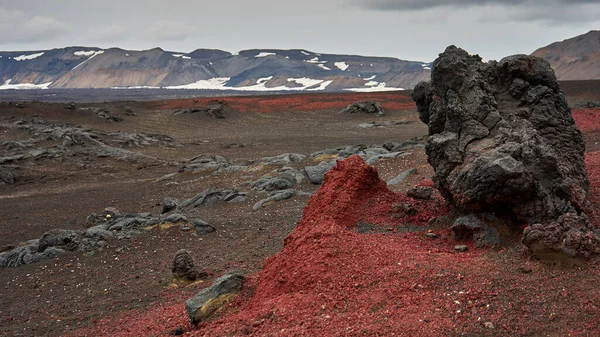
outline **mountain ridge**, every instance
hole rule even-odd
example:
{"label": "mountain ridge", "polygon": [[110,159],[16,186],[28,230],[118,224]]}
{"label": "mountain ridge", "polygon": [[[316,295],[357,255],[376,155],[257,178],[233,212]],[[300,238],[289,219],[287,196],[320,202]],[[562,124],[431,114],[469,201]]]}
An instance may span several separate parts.
{"label": "mountain ridge", "polygon": [[164,50],[158,47],[142,51],[120,49],[116,47],[106,48],[75,46],[48,50],[0,52],[0,89],[45,88],[177,88],[258,91],[316,90],[331,91],[379,91],[411,88],[420,81],[428,79],[431,64],[414,61],[406,61],[390,57],[365,56],[317,53],[302,49],[249,49],[233,53],[216,49],[197,49],[188,53]]}
{"label": "mountain ridge", "polygon": [[556,74],[559,80],[587,80],[600,79],[600,30],[592,30],[587,33],[563,40],[555,42],[534,51],[532,55],[544,58],[550,63]]}

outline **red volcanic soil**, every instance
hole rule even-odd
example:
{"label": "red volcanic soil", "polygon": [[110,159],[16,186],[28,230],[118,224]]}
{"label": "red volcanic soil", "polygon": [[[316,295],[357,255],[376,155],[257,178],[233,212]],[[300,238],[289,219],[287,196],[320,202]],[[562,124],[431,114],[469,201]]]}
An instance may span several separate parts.
{"label": "red volcanic soil", "polygon": [[591,131],[597,131],[600,127],[600,108],[587,108],[585,109],[572,109],[572,115],[575,120],[577,125],[582,132]]}
{"label": "red volcanic soil", "polygon": [[[223,102],[238,112],[271,113],[293,111],[303,112],[307,111],[330,110],[340,110],[353,103],[363,100],[373,100],[379,102],[385,110],[393,110],[414,109],[414,103],[408,95],[395,92],[380,92],[382,93],[314,94],[297,94],[281,96],[252,96],[230,97],[219,98],[218,101]],[[153,106],[158,109],[183,109],[201,106],[214,102],[215,98],[196,98],[194,99],[183,99],[159,102]]]}

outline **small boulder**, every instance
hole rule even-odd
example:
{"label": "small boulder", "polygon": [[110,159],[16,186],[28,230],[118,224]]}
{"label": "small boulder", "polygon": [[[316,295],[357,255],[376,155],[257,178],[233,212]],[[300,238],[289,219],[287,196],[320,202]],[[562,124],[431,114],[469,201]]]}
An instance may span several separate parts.
{"label": "small boulder", "polygon": [[162,205],[161,214],[164,214],[169,212],[177,208],[178,203],[177,200],[169,197],[165,197],[162,202]]}
{"label": "small boulder", "polygon": [[206,276],[206,273],[200,273],[196,268],[193,261],[191,254],[188,250],[182,249],[177,251],[173,257],[171,268],[173,276],[175,279],[187,281],[194,281],[198,279],[202,276]]}
{"label": "small boulder", "polygon": [[205,321],[216,311],[229,302],[234,297],[238,294],[242,287],[244,282],[244,276],[237,272],[231,272],[215,280],[211,286],[201,291],[191,299],[185,301],[185,307],[192,324],[196,325],[200,322]]}
{"label": "small boulder", "polygon": [[198,219],[192,219],[191,222],[193,225],[197,233],[202,234],[208,234],[216,231],[216,230],[213,226],[206,222],[202,220]]}
{"label": "small boulder", "polygon": [[314,184],[321,184],[323,181],[325,173],[335,166],[335,160],[331,161],[321,161],[318,165],[305,167],[304,169],[310,181]]}
{"label": "small boulder", "polygon": [[407,192],[407,196],[408,196],[414,199],[429,200],[431,199],[434,192],[434,189],[430,187],[424,186],[418,186],[411,189]]}

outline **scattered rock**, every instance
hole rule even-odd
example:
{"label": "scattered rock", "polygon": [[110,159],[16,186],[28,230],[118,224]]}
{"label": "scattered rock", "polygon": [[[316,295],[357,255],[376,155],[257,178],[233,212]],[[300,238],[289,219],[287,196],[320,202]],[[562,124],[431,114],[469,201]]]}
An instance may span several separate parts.
{"label": "scattered rock", "polygon": [[378,116],[384,116],[384,110],[379,102],[371,101],[364,101],[351,104],[341,111],[341,113],[348,113],[352,114],[357,113],[376,114]]}
{"label": "scattered rock", "polygon": [[67,250],[72,251],[77,249],[79,243],[80,237],[75,231],[71,230],[54,229],[47,232],[42,235],[39,240],[38,245],[38,252],[43,252],[49,247],[59,247]]}
{"label": "scattered rock", "polygon": [[324,177],[325,173],[335,166],[336,160],[332,160],[330,161],[321,161],[318,165],[312,166],[305,166],[304,170],[308,177],[310,181],[314,184],[322,184]]}
{"label": "scattered rock", "polygon": [[523,242],[533,251],[542,247],[574,257],[579,256],[586,258],[600,253],[600,236],[583,213],[589,185],[584,165],[584,141],[572,117],[564,95],[548,62],[532,56],[520,55],[507,57],[498,62],[483,63],[481,58],[451,45],[433,64],[431,84],[418,84],[413,93],[421,120],[428,123],[429,133],[426,148],[428,160],[435,170],[434,181],[438,190],[458,212],[500,212],[515,228],[525,223],[530,225],[523,233]]}
{"label": "scattered rock", "polygon": [[398,175],[387,182],[387,185],[390,186],[396,185],[400,183],[405,180],[408,176],[419,173],[417,172],[419,171],[415,168],[411,168],[402,172]]}
{"label": "scattered rock", "polygon": [[188,222],[188,218],[186,216],[179,214],[171,214],[162,221],[168,223],[174,223],[172,224],[183,222]]}
{"label": "scattered rock", "polygon": [[590,102],[579,103],[574,105],[575,108],[596,108],[600,107],[600,101],[588,101]]}
{"label": "scattered rock", "polygon": [[221,119],[225,119],[224,109],[226,104],[222,101],[212,101],[205,107],[198,107],[187,109],[180,109],[173,112],[173,115],[189,114],[204,113],[208,116],[214,118]]}
{"label": "scattered rock", "polygon": [[180,279],[188,281],[194,281],[206,276],[206,273],[202,273],[198,271],[194,264],[191,254],[188,250],[182,249],[177,251],[173,257],[171,267],[172,274],[175,279]]}
{"label": "scattered rock", "polygon": [[285,153],[280,155],[272,157],[264,157],[259,160],[269,166],[284,166],[303,161],[306,157],[305,155],[297,153]]}
{"label": "scattered rock", "polygon": [[20,175],[20,173],[17,167],[11,166],[0,165],[0,185],[10,184],[14,184],[17,179]]}
{"label": "scattered rock", "polygon": [[434,192],[434,189],[430,187],[424,186],[418,186],[411,189],[407,192],[407,196],[408,196],[414,199],[429,200],[431,199]]}
{"label": "scattered rock", "polygon": [[395,217],[413,216],[417,214],[417,210],[411,205],[406,203],[398,202],[391,206],[390,210],[389,212],[394,214]]}
{"label": "scattered rock", "polygon": [[185,302],[185,307],[192,324],[196,325],[200,322],[205,321],[216,311],[229,302],[234,297],[238,294],[241,289],[244,282],[244,276],[237,272],[231,272],[215,280],[211,286],[201,291],[195,296]]}
{"label": "scattered rock", "polygon": [[295,178],[292,177],[290,180],[287,175],[284,177],[265,177],[261,178],[253,183],[252,187],[257,190],[273,191],[274,190],[283,190],[292,188],[295,182]]}
{"label": "scattered rock", "polygon": [[231,161],[227,158],[223,156],[217,155],[201,155],[188,160],[179,171],[182,172],[186,171],[214,173],[231,166]]}
{"label": "scattered rock", "polygon": [[107,122],[120,122],[124,119],[122,117],[111,115],[109,111],[105,109],[100,109],[96,114],[97,117],[106,121]]}
{"label": "scattered rock", "polygon": [[425,234],[427,235],[426,236],[433,239],[438,238],[438,234],[430,232],[429,232]]}
{"label": "scattered rock", "polygon": [[425,144],[422,137],[418,137],[400,142],[388,141],[383,144],[383,148],[391,152],[399,152],[411,149],[418,148],[424,148]]}
{"label": "scattered rock", "polygon": [[297,191],[296,191],[292,189],[287,189],[289,190],[277,191],[272,192],[268,198],[260,200],[253,206],[253,210],[255,210],[255,211],[259,209],[269,202],[275,202],[284,200],[288,199],[297,194]]}
{"label": "scattered rock", "polygon": [[485,328],[490,329],[490,330],[495,328],[494,324],[491,322],[485,322],[484,325]]}
{"label": "scattered rock", "polygon": [[161,214],[164,214],[176,209],[178,204],[178,202],[176,199],[168,197],[165,197],[162,202],[162,205]]}
{"label": "scattered rock", "polygon": [[192,223],[197,233],[202,234],[208,234],[216,231],[216,230],[213,226],[206,222],[202,220],[198,219],[192,219],[191,223]]}
{"label": "scattered rock", "polygon": [[177,327],[173,332],[172,334],[176,336],[179,336],[184,334],[185,332],[183,328],[181,327]]}
{"label": "scattered rock", "polygon": [[466,245],[457,245],[453,248],[457,251],[460,252],[464,252],[468,250],[468,246]]}
{"label": "scattered rock", "polygon": [[231,201],[239,197],[245,197],[246,193],[239,192],[236,190],[214,189],[208,189],[187,200],[185,200],[180,202],[177,209],[182,210],[192,208],[204,207],[213,205],[219,202],[226,202]]}
{"label": "scattered rock", "polygon": [[530,264],[526,264],[524,265],[519,267],[518,270],[522,273],[528,274],[532,272],[533,270],[533,269]]}
{"label": "scattered rock", "polygon": [[66,109],[72,110],[76,109],[76,106],[74,102],[71,102],[67,104]]}

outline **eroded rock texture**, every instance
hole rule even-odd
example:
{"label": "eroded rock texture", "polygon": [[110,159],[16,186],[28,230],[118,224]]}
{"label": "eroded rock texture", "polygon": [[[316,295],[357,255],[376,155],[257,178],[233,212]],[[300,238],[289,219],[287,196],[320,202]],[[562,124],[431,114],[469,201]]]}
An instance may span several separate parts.
{"label": "eroded rock texture", "polygon": [[584,164],[584,140],[570,113],[570,109],[548,62],[532,56],[518,55],[507,57],[498,62],[483,63],[481,58],[451,45],[433,64],[431,82],[416,85],[413,95],[421,120],[429,125],[429,137],[426,147],[429,162],[435,170],[434,182],[442,194],[460,213],[494,212],[506,218],[516,226],[528,225],[523,240],[532,250],[562,252],[572,257],[579,256],[587,257],[600,252],[599,234],[582,212],[589,185]]}

